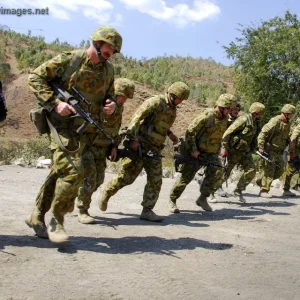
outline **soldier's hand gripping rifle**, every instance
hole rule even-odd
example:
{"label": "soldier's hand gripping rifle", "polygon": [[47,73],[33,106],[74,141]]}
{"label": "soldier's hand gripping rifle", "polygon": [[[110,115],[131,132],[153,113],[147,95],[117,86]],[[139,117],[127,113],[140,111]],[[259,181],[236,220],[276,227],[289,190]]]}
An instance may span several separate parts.
{"label": "soldier's hand gripping rifle", "polygon": [[[114,143],[114,139],[108,134],[105,131],[91,116],[90,110],[91,104],[73,85],[72,89],[76,95],[77,95],[79,100],[76,99],[64,89],[61,85],[54,81],[50,81],[49,84],[58,98],[72,106],[75,110],[77,114],[72,117],[81,117],[84,121],[82,125],[75,131],[79,134],[80,134],[84,131],[85,127],[89,124],[91,124],[95,127],[109,139],[110,139],[112,143]],[[88,112],[87,112],[80,106],[80,102],[82,102],[86,104],[88,108]]]}
{"label": "soldier's hand gripping rifle", "polygon": [[264,152],[264,154],[263,154],[257,150],[256,152],[255,150],[255,154],[256,154],[261,158],[269,163],[273,164],[274,165],[279,168],[280,168],[280,166],[274,162],[274,161],[269,158],[268,154]]}

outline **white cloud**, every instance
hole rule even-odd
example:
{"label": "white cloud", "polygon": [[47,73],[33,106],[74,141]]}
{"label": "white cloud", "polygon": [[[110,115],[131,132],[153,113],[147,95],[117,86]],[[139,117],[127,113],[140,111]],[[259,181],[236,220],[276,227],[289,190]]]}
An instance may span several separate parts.
{"label": "white cloud", "polygon": [[108,23],[120,23],[120,17],[112,13],[114,8],[111,2],[106,0],[16,0],[0,0],[0,5],[4,8],[49,8],[49,14],[53,17],[59,19],[68,20],[72,19],[72,14],[79,12],[82,12],[87,18],[95,20],[101,24]]}
{"label": "white cloud", "polygon": [[219,7],[211,0],[193,0],[193,6],[191,7],[187,4],[182,3],[171,6],[167,5],[166,1],[162,0],[118,0],[123,3],[128,7],[132,9],[136,9],[143,13],[147,14],[156,19],[172,23],[179,27],[184,27],[191,23],[203,21],[203,20],[219,15],[221,11]]}

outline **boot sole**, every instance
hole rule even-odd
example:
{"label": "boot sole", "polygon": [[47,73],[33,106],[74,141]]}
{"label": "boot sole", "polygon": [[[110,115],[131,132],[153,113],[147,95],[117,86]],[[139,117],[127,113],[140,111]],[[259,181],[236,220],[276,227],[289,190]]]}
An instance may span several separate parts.
{"label": "boot sole", "polygon": [[41,226],[37,225],[33,225],[31,222],[31,218],[29,222],[28,217],[25,221],[26,225],[33,229],[35,233],[35,235],[39,237],[39,238],[48,239],[49,239],[48,233],[47,232],[47,228],[45,228],[41,230]]}

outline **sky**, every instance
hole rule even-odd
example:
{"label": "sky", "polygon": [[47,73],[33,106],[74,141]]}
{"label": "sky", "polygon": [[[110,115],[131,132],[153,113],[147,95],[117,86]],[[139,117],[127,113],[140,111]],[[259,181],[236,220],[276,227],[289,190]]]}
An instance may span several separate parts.
{"label": "sky", "polygon": [[[246,26],[253,24],[259,25],[261,21],[265,21],[277,16],[283,17],[286,10],[294,14],[300,15],[300,1],[296,0],[18,0],[0,0],[0,26],[7,26],[15,31],[27,34],[30,29],[32,35],[43,35],[48,43],[58,38],[61,42],[66,41],[72,45],[79,45],[82,40],[87,40],[94,30],[101,25],[110,25],[117,29],[123,37],[122,53],[127,56],[139,59],[168,55],[191,56],[197,58],[211,58],[217,62],[226,65],[232,64],[231,60],[227,59],[223,46],[227,46],[239,36],[239,24]],[[40,15],[25,15],[21,16],[2,14],[3,9],[44,9],[48,8],[48,14]]]}

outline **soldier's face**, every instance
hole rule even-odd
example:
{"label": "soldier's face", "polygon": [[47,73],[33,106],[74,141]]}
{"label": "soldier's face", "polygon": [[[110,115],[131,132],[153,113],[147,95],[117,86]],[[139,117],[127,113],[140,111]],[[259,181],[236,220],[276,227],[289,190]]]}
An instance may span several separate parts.
{"label": "soldier's face", "polygon": [[114,47],[107,43],[104,43],[101,47],[100,49],[101,55],[104,59],[108,59],[113,55],[115,50]]}
{"label": "soldier's face", "polygon": [[115,98],[117,99],[117,103],[120,105],[123,105],[127,100],[128,99],[124,96],[119,96],[119,95]]}
{"label": "soldier's face", "polygon": [[226,107],[224,107],[223,110],[223,114],[224,116],[228,116],[229,112],[230,114],[231,109]]}
{"label": "soldier's face", "polygon": [[239,108],[232,108],[230,112],[230,115],[233,117],[237,117],[240,110]]}
{"label": "soldier's face", "polygon": [[181,99],[177,97],[176,98],[174,101],[174,105],[176,106],[182,103],[183,99]]}

